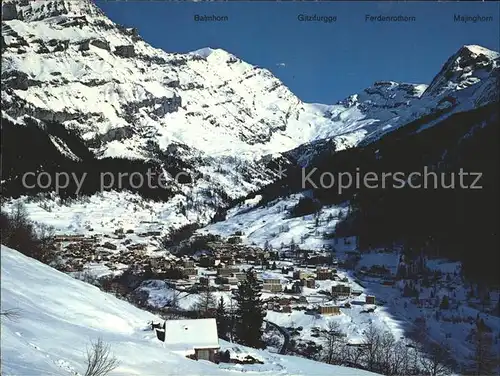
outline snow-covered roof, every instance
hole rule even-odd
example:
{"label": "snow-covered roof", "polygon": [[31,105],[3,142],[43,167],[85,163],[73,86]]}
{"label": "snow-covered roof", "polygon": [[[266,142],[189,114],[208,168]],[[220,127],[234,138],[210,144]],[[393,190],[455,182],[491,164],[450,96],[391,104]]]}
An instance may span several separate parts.
{"label": "snow-covered roof", "polygon": [[208,319],[174,320],[167,320],[165,327],[165,344],[169,347],[181,350],[211,348],[220,348],[219,344],[216,321],[213,317]]}

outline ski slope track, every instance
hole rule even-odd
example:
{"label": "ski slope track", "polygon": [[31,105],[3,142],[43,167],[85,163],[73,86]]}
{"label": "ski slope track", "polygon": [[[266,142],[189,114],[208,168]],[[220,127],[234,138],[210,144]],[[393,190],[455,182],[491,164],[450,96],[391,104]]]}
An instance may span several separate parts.
{"label": "ski slope track", "polygon": [[251,355],[261,360],[265,364],[248,365],[218,364],[187,359],[183,353],[173,351],[156,339],[154,333],[148,329],[148,321],[160,319],[110,295],[89,284],[79,281],[25,256],[12,249],[1,246],[1,271],[2,275],[1,298],[2,310],[17,309],[20,315],[14,322],[2,316],[2,334],[1,338],[2,354],[2,372],[3,376],[52,375],[82,375],[85,371],[85,352],[89,342],[100,337],[109,344],[120,365],[110,375],[235,375],[248,373],[267,375],[312,375],[367,376],[376,374],[355,369],[328,365],[300,358],[273,354],[220,341],[222,349]]}

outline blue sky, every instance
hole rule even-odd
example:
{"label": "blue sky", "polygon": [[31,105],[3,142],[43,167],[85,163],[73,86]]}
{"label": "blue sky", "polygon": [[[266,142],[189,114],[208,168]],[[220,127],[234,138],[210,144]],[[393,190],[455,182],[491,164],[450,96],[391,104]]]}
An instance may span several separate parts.
{"label": "blue sky", "polygon": [[[298,97],[307,102],[332,103],[362,90],[377,81],[382,80],[417,83],[429,83],[449,56],[465,44],[477,44],[499,51],[499,17],[500,3],[496,2],[291,2],[216,2],[207,3],[138,1],[134,2],[97,1],[98,6],[115,22],[131,27],[137,27],[141,36],[149,43],[168,52],[186,52],[205,47],[222,48],[250,63],[269,69],[289,87]],[[417,22],[384,24],[373,22],[365,22],[365,14],[376,15],[383,14],[416,16]],[[452,21],[454,14],[494,16],[494,22],[478,23],[459,23]],[[336,15],[336,23],[302,22],[297,21],[297,14]],[[194,14],[207,15],[228,15],[229,22],[193,22]]]}

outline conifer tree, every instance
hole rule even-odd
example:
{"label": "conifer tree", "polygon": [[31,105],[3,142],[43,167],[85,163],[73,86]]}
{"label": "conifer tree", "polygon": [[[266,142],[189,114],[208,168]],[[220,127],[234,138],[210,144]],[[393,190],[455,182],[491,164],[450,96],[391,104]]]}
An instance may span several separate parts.
{"label": "conifer tree", "polygon": [[444,295],[443,297],[439,308],[442,309],[449,309],[449,299],[447,295]]}
{"label": "conifer tree", "polygon": [[235,301],[237,302],[237,308],[235,314],[235,335],[238,342],[249,347],[260,348],[264,348],[262,337],[262,326],[265,315],[263,304],[261,297],[261,285],[253,271],[251,269],[246,272],[246,279],[240,283],[234,294]]}
{"label": "conifer tree", "polygon": [[229,316],[227,312],[226,313],[226,309],[223,298],[221,296],[217,307],[216,316],[217,327],[218,333],[218,337],[227,340],[229,339],[228,335],[229,331]]}

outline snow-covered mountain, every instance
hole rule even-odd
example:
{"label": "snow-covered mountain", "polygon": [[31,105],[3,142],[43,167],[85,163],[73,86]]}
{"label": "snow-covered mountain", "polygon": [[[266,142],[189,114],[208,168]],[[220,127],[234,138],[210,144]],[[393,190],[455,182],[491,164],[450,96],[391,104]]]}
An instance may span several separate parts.
{"label": "snow-covered mountain", "polygon": [[447,61],[429,85],[421,84],[398,83],[391,81],[380,81],[358,94],[352,95],[334,105],[329,107],[326,113],[337,126],[335,137],[322,137],[300,146],[288,154],[295,158],[301,165],[306,164],[315,155],[326,150],[339,151],[348,147],[366,145],[379,139],[386,134],[412,122],[430,115],[433,121],[427,121],[427,127],[435,124],[458,112],[462,112],[477,108],[499,100],[500,86],[500,53],[476,45],[464,45]]}
{"label": "snow-covered mountain", "polygon": [[101,291],[96,287],[74,279],[2,245],[1,254],[2,291],[1,298],[2,312],[13,310],[19,315],[11,320],[2,315],[2,334],[1,338],[2,354],[2,374],[6,376],[15,375],[81,375],[85,373],[86,349],[91,342],[100,338],[109,346],[120,365],[111,375],[234,375],[250,372],[265,375],[313,375],[367,376],[376,374],[361,370],[329,365],[295,357],[274,354],[221,341],[221,349],[238,350],[242,356],[249,354],[265,363],[246,366],[222,363],[218,365],[212,363],[187,359],[182,351],[175,351],[157,340],[148,323],[152,320],[159,323],[159,318]]}
{"label": "snow-covered mountain", "polygon": [[173,157],[183,170],[196,178],[195,183],[189,186],[171,183],[173,194],[185,208],[192,197],[200,197],[197,211],[209,218],[217,208],[275,181],[275,174],[268,169],[270,161],[284,153],[302,164],[318,153],[325,150],[335,151],[372,142],[386,134],[424,116],[438,112],[439,120],[456,112],[483,105],[498,98],[498,53],[476,46],[463,46],[446,64],[430,85],[388,82],[380,82],[333,105],[305,104],[268,70],[250,64],[226,51],[206,48],[185,54],[167,52],[154,48],[141,38],[137,30],[116,24],[110,20],[90,1],[51,0],[47,1],[11,0],[2,2],[2,118],[10,121],[14,127],[22,127],[32,118],[59,154],[74,161],[82,160],[82,151],[59,134],[46,124],[54,121],[63,125],[65,132],[78,139],[95,159],[120,158],[143,161],[152,160],[165,168]]}
{"label": "snow-covered mountain", "polygon": [[57,120],[78,131],[84,140],[98,140],[100,144],[92,149],[99,156],[124,156],[128,158],[147,158],[145,147],[148,140],[153,138],[163,149],[172,143],[182,143],[211,155],[238,155],[251,158],[268,153],[287,150],[313,138],[321,128],[331,128],[330,122],[322,116],[322,111],[313,106],[304,104],[267,70],[253,66],[222,50],[204,49],[187,54],[168,53],[154,48],[142,41],[135,30],[115,25],[86,0],[80,3],[60,1],[32,2],[25,6],[17,5],[17,18],[5,22],[3,31],[6,53],[3,59],[5,81],[11,92],[4,92],[7,113],[15,118],[27,113],[43,120]]}
{"label": "snow-covered mountain", "polygon": [[[484,104],[495,99],[488,94],[497,94],[496,100],[498,100],[498,86],[495,90],[491,85],[495,79],[498,80],[500,57],[499,53],[492,51],[480,46],[474,45],[466,45],[459,49],[444,65],[441,70],[428,87],[423,95],[424,97],[449,95],[474,86],[474,97],[476,105]],[[482,81],[487,81],[488,85],[480,85],[476,87],[474,85]],[[485,90],[487,86],[490,90]]]}
{"label": "snow-covered mountain", "polygon": [[[498,54],[478,46],[465,46],[451,58],[427,90],[425,85],[399,84],[392,82],[377,82],[362,93],[353,95],[335,106],[323,106],[304,103],[267,70],[249,64],[223,50],[206,48],[187,54],[168,53],[152,47],[142,40],[135,29],[127,28],[113,23],[89,0],[80,2],[54,0],[45,2],[29,1],[4,2],[3,29],[3,71],[6,86],[12,90],[3,92],[6,114],[13,115],[31,114],[42,120],[57,120],[78,131],[84,140],[99,140],[93,150],[99,156],[124,156],[128,158],[147,158],[145,144],[152,138],[164,149],[172,143],[182,143],[212,155],[237,155],[253,158],[264,154],[289,150],[303,143],[356,131],[374,123],[379,127],[389,127],[388,120],[401,123],[419,115],[412,102],[425,91],[425,97],[446,94],[478,83],[498,67]],[[27,109],[20,110],[21,104],[28,105]]]}

